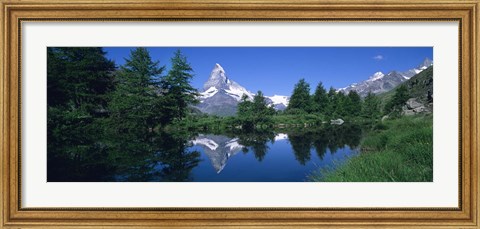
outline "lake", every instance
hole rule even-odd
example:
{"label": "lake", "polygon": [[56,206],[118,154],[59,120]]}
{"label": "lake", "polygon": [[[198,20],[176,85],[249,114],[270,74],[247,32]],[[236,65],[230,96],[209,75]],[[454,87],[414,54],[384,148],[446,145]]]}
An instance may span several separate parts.
{"label": "lake", "polygon": [[221,135],[202,135],[193,140],[194,146],[190,149],[199,151],[201,154],[201,161],[198,166],[192,169],[192,181],[221,182],[231,181],[236,182],[294,182],[305,181],[310,173],[316,169],[328,167],[333,168],[336,163],[342,163],[350,156],[357,153],[357,150],[346,145],[333,151],[327,148],[317,152],[315,148],[301,142],[295,142],[296,147],[292,149],[292,143],[287,134],[282,133],[278,133],[273,140],[265,143],[264,148],[259,149],[254,146],[246,147],[239,143],[239,138],[231,138]]}
{"label": "lake", "polygon": [[305,128],[249,133],[236,132],[232,133],[193,133],[187,132],[159,133],[148,136],[137,136],[133,134],[123,134],[116,136],[105,137],[96,145],[87,150],[73,147],[66,148],[62,152],[70,152],[71,157],[64,153],[56,155],[48,153],[48,182],[81,181],[168,182],[180,182],[184,181],[197,182],[299,182],[308,181],[308,177],[312,172],[324,169],[334,169],[359,152],[358,148],[362,134],[362,128],[353,125],[333,126],[328,125],[322,128],[309,129]]}

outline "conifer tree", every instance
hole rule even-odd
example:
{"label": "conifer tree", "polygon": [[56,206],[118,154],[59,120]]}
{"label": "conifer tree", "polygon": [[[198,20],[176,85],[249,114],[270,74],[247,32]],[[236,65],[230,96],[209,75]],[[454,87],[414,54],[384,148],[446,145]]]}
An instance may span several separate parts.
{"label": "conifer tree", "polygon": [[351,92],[350,90],[347,96],[347,103],[344,108],[345,109],[347,113],[346,115],[353,117],[359,116],[362,110],[362,102],[361,98],[357,92],[353,90]]}
{"label": "conifer tree", "polygon": [[[47,52],[47,150],[48,164],[58,161],[66,162],[75,157],[75,162],[80,164],[90,158],[89,153],[102,151],[97,143],[102,134],[102,128],[99,121],[107,115],[106,108],[107,100],[106,96],[113,88],[113,80],[112,73],[115,69],[115,63],[107,59],[102,48],[79,48],[75,47],[53,48],[48,47]],[[55,168],[48,171],[49,180],[55,173]],[[68,176],[62,174],[55,177],[61,180]],[[76,169],[81,169],[79,165]]]}
{"label": "conifer tree", "polygon": [[327,109],[326,108],[324,114],[329,117],[333,117],[337,106],[335,98],[336,96],[336,92],[334,88],[332,87],[330,87],[327,96],[328,100]]}
{"label": "conifer tree", "polygon": [[82,107],[90,113],[103,107],[107,104],[105,96],[109,91],[113,89],[113,75],[112,73],[115,69],[115,64],[104,56],[106,55],[102,48],[81,48],[66,47],[62,48],[47,48],[47,103],[49,107],[63,107],[71,109],[78,109]]}
{"label": "conifer tree", "polygon": [[122,131],[126,131],[135,130],[142,131],[148,128],[152,128],[158,125],[158,120],[161,110],[159,106],[158,85],[160,77],[164,70],[164,67],[159,67],[159,62],[152,60],[147,49],[141,47],[132,50],[128,59],[126,59],[126,63],[121,67],[116,76],[117,82],[115,91],[111,95],[112,100],[109,107],[111,114],[114,127]]}
{"label": "conifer tree", "polygon": [[287,108],[287,111],[291,111],[298,110],[298,111],[307,113],[311,111],[311,107],[312,103],[311,104],[310,90],[310,86],[304,79],[300,79],[298,83],[294,86],[294,89]]}
{"label": "conifer tree", "polygon": [[260,116],[264,116],[273,115],[275,111],[273,108],[274,107],[269,107],[262,92],[260,91],[258,91],[253,100],[253,110],[254,114],[255,114],[260,117]]}
{"label": "conifer tree", "polygon": [[189,106],[198,103],[197,97],[198,93],[196,89],[191,86],[190,82],[193,77],[193,70],[185,57],[180,50],[177,50],[171,60],[172,67],[165,78],[163,78],[161,82],[162,96],[162,107],[163,113],[162,120],[162,124],[166,124],[174,120],[182,120],[188,114]]}
{"label": "conifer tree", "polygon": [[265,98],[262,92],[258,91],[254,97],[253,102],[248,99],[248,96],[244,95],[243,96],[240,103],[238,105],[237,110],[237,114],[243,126],[247,129],[251,129],[257,124],[266,124],[271,120],[271,116],[276,112],[273,108],[268,106],[265,100]]}
{"label": "conifer tree", "polygon": [[328,96],[326,91],[322,83],[323,82],[319,82],[317,86],[314,94],[312,99],[313,101],[313,110],[318,113],[323,114],[325,114],[328,109]]}
{"label": "conifer tree", "polygon": [[402,85],[396,88],[395,90],[395,94],[385,106],[385,112],[387,113],[391,113],[398,114],[401,112],[402,108],[405,104],[409,98],[408,90],[406,86],[403,84]]}
{"label": "conifer tree", "polygon": [[380,114],[380,102],[379,100],[373,93],[369,92],[365,98],[363,103],[362,110],[362,116],[365,118],[375,119],[379,118]]}
{"label": "conifer tree", "polygon": [[254,116],[253,115],[253,103],[249,100],[248,96],[244,94],[241,99],[240,103],[238,104],[237,111],[237,116],[242,117]]}
{"label": "conifer tree", "polygon": [[335,118],[339,118],[347,116],[348,113],[347,112],[345,109],[346,105],[347,107],[349,103],[348,98],[342,91],[338,91],[333,98],[333,103],[335,108],[334,111],[334,115],[340,117],[333,117]]}

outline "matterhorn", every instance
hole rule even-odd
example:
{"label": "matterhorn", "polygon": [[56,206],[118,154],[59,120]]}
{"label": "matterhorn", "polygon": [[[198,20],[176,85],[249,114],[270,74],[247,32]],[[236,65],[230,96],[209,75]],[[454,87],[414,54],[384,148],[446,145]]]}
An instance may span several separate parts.
{"label": "matterhorn", "polygon": [[[238,104],[245,94],[249,100],[252,100],[255,94],[251,92],[244,87],[229,78],[221,65],[216,63],[207,81],[204,83],[203,90],[198,98],[201,102],[196,106],[201,112],[211,114],[222,116],[232,116],[236,114]],[[268,104],[278,110],[284,110],[288,104],[288,96],[275,95],[270,97],[265,97],[267,104]]]}

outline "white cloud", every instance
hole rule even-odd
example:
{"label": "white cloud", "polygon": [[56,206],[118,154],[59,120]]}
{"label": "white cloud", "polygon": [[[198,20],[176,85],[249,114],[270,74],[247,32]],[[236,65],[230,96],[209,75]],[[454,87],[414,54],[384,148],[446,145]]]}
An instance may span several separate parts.
{"label": "white cloud", "polygon": [[379,61],[384,59],[385,58],[381,55],[377,55],[372,58]]}

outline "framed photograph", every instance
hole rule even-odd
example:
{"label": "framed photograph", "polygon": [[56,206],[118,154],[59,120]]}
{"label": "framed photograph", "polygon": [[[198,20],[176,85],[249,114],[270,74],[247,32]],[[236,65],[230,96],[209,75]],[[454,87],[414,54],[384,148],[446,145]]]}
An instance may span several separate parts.
{"label": "framed photograph", "polygon": [[351,227],[378,226],[383,227],[478,228],[478,89],[479,85],[478,44],[479,1],[329,1],[196,1],[46,1],[2,1],[2,78],[0,82],[2,131],[1,154],[2,226],[14,228],[43,227],[86,227],[90,228],[141,227]]}

